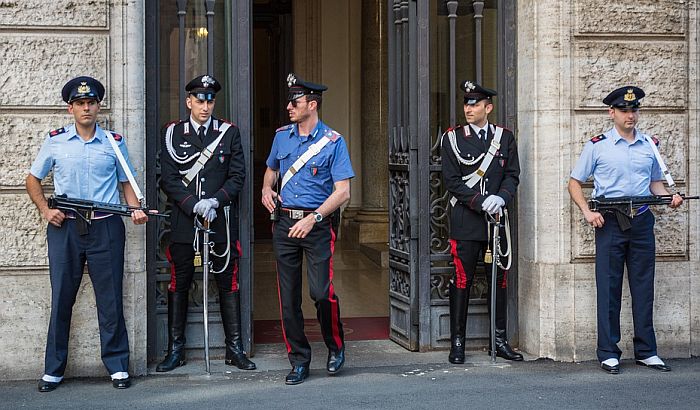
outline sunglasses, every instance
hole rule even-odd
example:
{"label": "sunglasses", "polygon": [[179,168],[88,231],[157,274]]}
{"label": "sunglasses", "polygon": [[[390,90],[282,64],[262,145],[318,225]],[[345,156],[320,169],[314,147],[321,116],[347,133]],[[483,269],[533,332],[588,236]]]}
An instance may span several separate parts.
{"label": "sunglasses", "polygon": [[291,105],[295,108],[296,108],[299,103],[304,102],[308,102],[307,100],[303,100],[296,99],[289,101]]}

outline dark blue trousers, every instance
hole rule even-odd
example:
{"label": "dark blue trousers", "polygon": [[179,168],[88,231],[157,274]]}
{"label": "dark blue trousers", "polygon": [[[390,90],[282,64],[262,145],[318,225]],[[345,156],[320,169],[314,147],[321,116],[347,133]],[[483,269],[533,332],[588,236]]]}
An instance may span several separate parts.
{"label": "dark blue trousers", "polygon": [[45,374],[59,377],[64,375],[68,353],[68,345],[73,307],[81,282],[86,262],[95,293],[100,335],[102,361],[110,374],[122,371],[128,371],[129,355],[128,338],[123,314],[122,293],[125,233],[124,223],[119,216],[112,216],[104,219],[93,220],[86,235],[79,235],[76,220],[66,218],[60,228],[49,224],[47,230],[50,276],[52,292],[51,311],[45,358]]}
{"label": "dark blue trousers", "polygon": [[621,351],[617,345],[620,340],[620,315],[624,267],[627,267],[632,304],[634,328],[634,354],[636,359],[644,359],[658,354],[653,324],[654,278],[655,272],[655,257],[654,214],[649,210],[632,219],[632,228],[622,232],[614,213],[606,213],[604,227],[596,229],[596,268],[598,337],[597,342],[597,355],[600,362],[612,358],[620,359]]}

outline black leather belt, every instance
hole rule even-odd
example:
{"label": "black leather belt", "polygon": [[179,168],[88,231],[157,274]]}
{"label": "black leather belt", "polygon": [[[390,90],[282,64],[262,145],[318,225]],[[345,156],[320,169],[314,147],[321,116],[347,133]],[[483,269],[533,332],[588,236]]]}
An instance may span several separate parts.
{"label": "black leather belt", "polygon": [[282,214],[294,220],[300,220],[304,218],[306,216],[313,213],[313,211],[295,209],[281,208]]}

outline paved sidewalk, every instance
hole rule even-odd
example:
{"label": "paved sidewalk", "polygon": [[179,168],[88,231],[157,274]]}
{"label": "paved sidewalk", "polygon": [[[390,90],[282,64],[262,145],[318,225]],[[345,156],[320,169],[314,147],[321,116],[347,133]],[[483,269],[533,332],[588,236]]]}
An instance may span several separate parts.
{"label": "paved sidewalk", "polygon": [[289,369],[283,345],[261,345],[254,359],[258,367],[256,371],[245,372],[224,365],[221,360],[212,361],[211,375],[205,374],[203,361],[193,361],[171,373],[135,378],[132,387],[126,390],[115,390],[107,377],[98,379],[67,379],[55,392],[39,393],[36,389],[36,380],[0,382],[0,409],[96,409],[141,409],[156,408],[179,409],[255,409],[290,408],[307,409],[352,408],[356,409],[455,408],[517,409],[570,408],[700,409],[700,358],[667,360],[674,370],[669,373],[662,373],[635,365],[632,360],[622,360],[621,375],[609,375],[600,370],[596,362],[562,363],[545,360],[529,360],[517,363],[500,360],[493,366],[485,352],[468,352],[467,364],[458,366],[447,363],[447,351],[420,353],[409,352],[389,341],[347,342],[348,361],[340,375],[329,377],[325,371],[326,350],[322,344],[315,344],[310,378],[299,386],[287,386],[282,382]]}

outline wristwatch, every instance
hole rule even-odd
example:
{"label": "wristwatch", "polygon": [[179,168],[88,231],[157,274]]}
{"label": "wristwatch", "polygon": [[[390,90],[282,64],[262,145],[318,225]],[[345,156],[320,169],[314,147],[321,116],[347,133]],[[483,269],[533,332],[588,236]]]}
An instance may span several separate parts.
{"label": "wristwatch", "polygon": [[318,223],[322,221],[323,219],[323,215],[316,211],[315,211],[311,214],[313,214],[315,221],[316,222]]}

